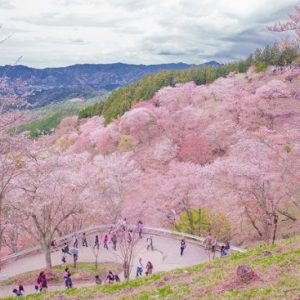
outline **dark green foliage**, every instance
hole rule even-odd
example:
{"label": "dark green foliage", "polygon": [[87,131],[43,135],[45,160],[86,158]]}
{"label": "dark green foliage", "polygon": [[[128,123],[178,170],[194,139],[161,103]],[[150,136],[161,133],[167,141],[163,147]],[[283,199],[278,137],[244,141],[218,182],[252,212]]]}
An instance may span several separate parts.
{"label": "dark green foliage", "polygon": [[55,113],[44,119],[38,120],[36,120],[28,124],[22,125],[15,129],[16,133],[25,131],[29,131],[30,138],[35,139],[42,135],[48,134],[57,127],[63,118],[68,115],[73,115],[77,113],[77,111],[70,111],[66,114],[65,112],[61,111]]}
{"label": "dark green foliage", "polygon": [[[104,103],[104,106],[100,113],[105,117],[106,125],[114,119],[119,117],[131,108],[132,106],[141,101],[150,99],[160,88],[168,86],[173,86],[177,83],[185,83],[190,81],[194,81],[198,85],[210,83],[220,77],[223,77],[234,71],[242,73],[247,71],[248,68],[253,65],[256,66],[257,72],[265,71],[269,65],[283,65],[292,63],[297,56],[297,50],[293,48],[289,48],[281,51],[275,43],[273,46],[267,46],[264,50],[258,49],[246,59],[237,62],[215,67],[213,66],[197,67],[183,70],[167,71],[161,71],[157,73],[149,75],[142,79],[125,87],[118,88],[112,92]],[[95,114],[90,114],[86,113],[86,117],[92,116]],[[95,109],[90,108],[94,113]]]}
{"label": "dark green foliage", "polygon": [[86,118],[98,115],[101,115],[103,110],[104,103],[102,102],[98,102],[100,103],[94,103],[96,104],[87,107],[81,110],[80,110],[78,115],[79,119]]}

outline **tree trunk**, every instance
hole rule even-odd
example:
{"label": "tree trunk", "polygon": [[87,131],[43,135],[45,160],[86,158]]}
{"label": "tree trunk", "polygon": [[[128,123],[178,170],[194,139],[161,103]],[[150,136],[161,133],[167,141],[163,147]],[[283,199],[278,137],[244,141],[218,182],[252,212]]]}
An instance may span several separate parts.
{"label": "tree trunk", "polygon": [[194,235],[195,232],[194,223],[192,211],[190,209],[186,209],[186,211],[190,227],[190,234]]}
{"label": "tree trunk", "polygon": [[273,233],[272,244],[274,245],[276,238],[277,231],[278,221],[278,216],[276,215],[274,215],[273,224],[274,222],[274,229]]}
{"label": "tree trunk", "polygon": [[47,245],[43,245],[42,248],[45,256],[46,268],[52,268],[51,253],[51,245],[45,244]]}
{"label": "tree trunk", "polygon": [[95,267],[97,271],[98,268],[98,254],[97,252],[95,259]]}

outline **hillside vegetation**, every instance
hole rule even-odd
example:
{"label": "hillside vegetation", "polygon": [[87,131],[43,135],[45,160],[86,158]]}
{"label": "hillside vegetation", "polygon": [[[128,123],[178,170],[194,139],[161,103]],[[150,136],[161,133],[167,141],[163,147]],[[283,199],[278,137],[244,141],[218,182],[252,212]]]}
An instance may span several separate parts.
{"label": "hillside vegetation", "polygon": [[[223,77],[234,71],[244,73],[252,65],[256,66],[257,72],[265,71],[267,66],[272,65],[283,65],[290,64],[297,56],[296,49],[290,48],[281,51],[275,44],[271,47],[268,46],[262,51],[258,49],[246,59],[235,63],[231,63],[221,66],[206,66],[192,68],[184,70],[164,71],[149,75],[142,79],[125,87],[114,90],[105,102],[103,110],[99,112],[104,116],[106,124],[110,123],[114,119],[122,115],[138,102],[152,98],[157,91],[163,87],[169,86],[173,86],[178,83],[194,82],[198,85],[200,85],[212,82],[218,78]],[[100,114],[95,111],[94,110],[95,115]]]}
{"label": "hillside vegetation", "polygon": [[[160,273],[147,277],[117,284],[97,286],[77,289],[75,288],[62,292],[54,292],[46,294],[39,294],[26,297],[23,299],[78,299],[82,300],[87,299],[117,299],[130,300],[167,299],[199,299],[216,300],[214,299],[255,300],[299,299],[300,293],[299,279],[300,277],[300,237],[296,237],[284,240],[273,246],[260,246],[249,249],[247,253],[234,253],[228,257],[224,258],[217,258],[211,262],[206,263],[183,269],[178,269],[170,272]],[[236,274],[237,267],[245,264],[250,266],[253,270],[255,274],[252,280],[248,282],[244,282],[239,279]],[[5,299],[13,299],[11,296]],[[188,256],[188,248],[186,254]]]}
{"label": "hillside vegetation", "polygon": [[78,98],[78,102],[63,101],[65,102],[53,103],[49,104],[43,107],[30,110],[23,112],[23,117],[25,120],[22,124],[16,127],[9,130],[9,131],[17,134],[26,131],[28,132],[31,139],[35,139],[42,135],[46,135],[54,131],[60,123],[64,117],[80,114],[79,115],[83,114],[86,118],[89,115],[85,115],[85,111],[89,112],[95,108],[93,107],[99,107],[102,102],[99,102],[99,98],[103,98],[104,96],[99,97],[91,98],[84,101]]}

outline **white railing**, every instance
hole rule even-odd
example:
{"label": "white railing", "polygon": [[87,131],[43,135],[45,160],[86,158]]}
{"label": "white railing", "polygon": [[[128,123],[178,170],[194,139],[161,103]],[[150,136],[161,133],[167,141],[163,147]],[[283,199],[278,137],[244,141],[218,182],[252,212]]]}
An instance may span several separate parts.
{"label": "white railing", "polygon": [[[163,234],[165,235],[178,236],[193,240],[199,242],[200,246],[204,246],[205,241],[204,237],[194,235],[167,229],[149,226],[144,226],[144,232],[148,233],[153,232],[159,235]],[[107,225],[96,225],[65,235],[56,239],[56,242],[59,244],[72,240],[74,235],[79,235],[85,233],[87,236],[97,232],[101,232],[109,230],[115,226],[115,224],[111,224]],[[41,246],[36,246],[34,247],[28,248],[12,254],[0,258],[0,262],[3,263],[26,256],[26,255],[33,254],[41,250]],[[246,249],[234,246],[231,246],[231,250],[239,252],[246,252]],[[132,228],[136,228],[136,225],[130,224],[129,227]],[[218,247],[222,245],[222,243],[218,243]]]}

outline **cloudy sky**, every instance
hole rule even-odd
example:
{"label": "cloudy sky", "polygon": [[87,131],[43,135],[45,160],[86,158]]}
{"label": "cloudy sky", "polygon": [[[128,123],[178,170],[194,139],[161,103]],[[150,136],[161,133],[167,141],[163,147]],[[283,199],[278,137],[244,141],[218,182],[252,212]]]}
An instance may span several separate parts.
{"label": "cloudy sky", "polygon": [[280,34],[269,33],[265,30],[266,25],[281,20],[285,20],[288,13],[300,0],[0,0],[0,15],[2,27],[0,34],[2,39],[11,36],[5,42],[0,44],[0,64],[12,64],[22,55],[21,64],[37,67],[62,66],[79,63],[109,63],[116,62],[152,64],[156,63],[183,62],[197,64],[213,59],[222,62],[242,58],[255,49],[265,45],[281,38]]}

